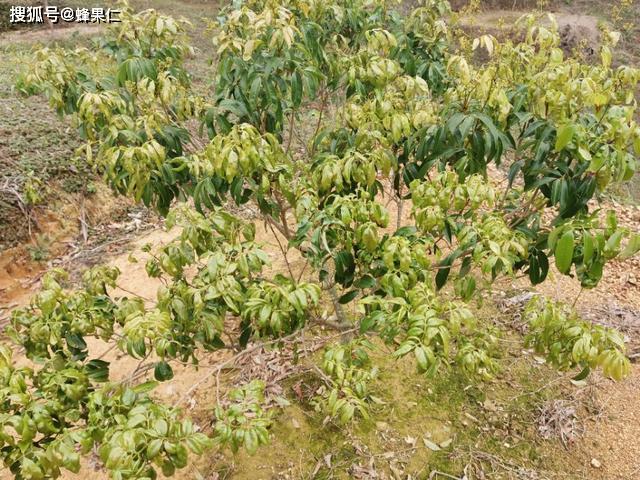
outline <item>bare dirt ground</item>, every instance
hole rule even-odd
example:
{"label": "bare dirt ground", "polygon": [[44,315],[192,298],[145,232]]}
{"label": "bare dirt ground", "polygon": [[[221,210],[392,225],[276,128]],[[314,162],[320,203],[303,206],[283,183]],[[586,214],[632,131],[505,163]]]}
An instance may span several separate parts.
{"label": "bare dirt ground", "polygon": [[[158,289],[162,284],[160,280],[149,278],[144,266],[152,254],[143,252],[144,245],[152,245],[153,252],[180,235],[178,228],[168,231],[158,226],[153,230],[123,237],[117,242],[107,243],[107,247],[115,243],[115,254],[100,246],[100,263],[117,267],[121,273],[117,287],[109,294],[121,297],[134,294],[153,304]],[[200,354],[201,368],[185,365],[174,366],[175,375],[173,379],[165,382],[154,392],[166,404],[179,404],[188,411],[209,411],[213,409],[212,392],[218,389],[220,378],[210,375],[211,369],[230,357],[228,350],[206,354]],[[4,265],[0,275],[0,305],[8,310],[28,304],[30,298],[37,290],[42,271],[33,267],[18,268],[11,262],[11,252],[2,252],[0,256],[0,265]],[[285,258],[278,243],[284,245],[287,241],[258,221],[255,241],[263,244],[271,263],[269,270],[271,274],[284,273],[290,268],[298,274],[303,274],[305,262],[299,254],[290,251]],[[91,354],[110,362],[114,381],[127,380],[140,367],[141,362],[114,349],[113,345],[94,339],[87,339]],[[66,471],[61,478],[68,480],[79,480],[90,476],[96,480],[107,480],[109,475],[98,467],[99,463],[96,459],[84,458],[80,472],[76,475]],[[71,272],[82,270],[94,259],[85,255],[72,256],[64,266]],[[194,473],[189,471],[193,465],[180,474],[176,478],[191,478]],[[151,369],[145,376],[136,379],[136,383],[152,379],[153,373]],[[0,471],[0,480],[9,480],[13,477],[6,471]],[[260,350],[252,358],[260,364]],[[251,369],[251,364],[246,368]]]}
{"label": "bare dirt ground", "polygon": [[[634,363],[630,377],[618,383],[605,380],[597,382],[594,394],[597,399],[599,412],[584,422],[585,430],[581,438],[567,453],[567,461],[576,467],[576,472],[589,479],[614,480],[630,480],[640,477],[640,365]],[[625,333],[630,356],[634,362],[640,353],[640,258],[635,257],[622,263],[613,262],[607,265],[601,283],[593,290],[582,290],[577,282],[557,273],[535,289],[548,296],[571,303],[575,301],[575,306],[583,317],[592,321],[617,328]],[[563,35],[563,47],[571,49],[580,46],[590,48],[598,44],[600,19],[592,15],[570,12],[568,7],[552,12]],[[461,23],[492,33],[498,32],[501,24],[508,28],[525,12],[510,10],[488,10],[474,15]],[[607,206],[615,210],[622,224],[636,231],[640,223],[640,205],[624,205],[614,202]],[[517,288],[526,288],[526,282],[518,281],[511,285]]]}
{"label": "bare dirt ground", "polygon": [[0,43],[7,45],[18,43],[32,43],[40,41],[48,41],[68,38],[74,35],[94,35],[100,33],[102,26],[97,24],[88,24],[86,25],[80,24],[78,25],[67,26],[63,28],[53,28],[55,29],[41,28],[24,31],[16,31],[0,33]]}
{"label": "bare dirt ground", "polygon": [[[633,363],[631,376],[619,383],[603,379],[595,379],[594,401],[597,405],[597,413],[583,420],[585,430],[581,438],[567,452],[567,459],[585,478],[607,480],[631,480],[640,476],[640,365]],[[635,257],[624,262],[612,262],[606,266],[602,281],[593,290],[582,290],[578,282],[552,270],[548,280],[534,289],[551,298],[574,304],[581,316],[594,322],[616,328],[625,334],[629,354],[634,362],[640,350],[640,259]],[[616,202],[607,206],[615,209],[621,224],[636,230],[640,222],[640,206],[623,206]],[[511,283],[514,288],[531,288],[526,281],[521,280]]]}
{"label": "bare dirt ground", "polygon": [[33,249],[38,247],[37,235],[31,241],[0,252],[0,326],[6,323],[11,309],[26,303],[34,292],[42,275],[51,267],[60,267],[69,268],[78,277],[85,268],[105,261],[121,250],[133,240],[144,232],[159,226],[159,219],[146,209],[133,207],[127,202],[112,198],[110,191],[106,189],[80,207],[80,203],[67,203],[61,206],[61,210],[52,212],[44,211],[38,221],[39,227],[38,234],[47,238],[47,261],[37,261],[32,258]]}
{"label": "bare dirt ground", "polygon": [[[123,296],[131,292],[146,298],[153,299],[160,284],[159,280],[149,279],[144,269],[145,253],[140,250],[145,243],[151,243],[158,247],[175,237],[176,232],[167,232],[159,229],[150,232],[130,242],[127,248],[128,252],[106,258],[107,253],[103,258],[103,262],[121,269],[126,285],[122,285],[127,291],[117,289],[114,293]],[[8,305],[12,308],[28,304],[30,296],[37,291],[38,278],[31,269],[20,270],[13,266],[10,275],[5,275],[6,269],[11,267],[11,263],[5,262],[5,269],[0,277],[8,285],[4,290],[0,289],[0,305]],[[88,342],[91,350],[101,356],[101,352],[106,352],[103,358],[113,363],[112,371],[122,378],[135,369],[138,362],[134,358],[108,351],[111,347],[98,340],[92,340]],[[86,461],[78,475],[67,472],[63,478],[71,480],[85,478],[89,475],[97,480],[105,480],[109,477],[105,472],[94,471],[91,461]],[[163,390],[176,389],[172,381],[164,384]],[[139,258],[139,263],[134,263],[128,261],[129,253]],[[0,479],[5,480],[13,477],[5,471],[0,474]],[[193,377],[180,375],[180,380],[193,381]],[[79,260],[73,266],[81,265]]]}
{"label": "bare dirt ground", "polygon": [[572,454],[582,459],[582,469],[588,473],[588,478],[607,480],[629,480],[637,478],[640,474],[640,402],[639,398],[640,386],[640,367],[636,363],[633,367],[631,376],[622,382],[616,384],[606,383],[598,392],[602,406],[602,413],[600,417],[588,423],[586,432],[582,440],[576,445],[575,450]]}

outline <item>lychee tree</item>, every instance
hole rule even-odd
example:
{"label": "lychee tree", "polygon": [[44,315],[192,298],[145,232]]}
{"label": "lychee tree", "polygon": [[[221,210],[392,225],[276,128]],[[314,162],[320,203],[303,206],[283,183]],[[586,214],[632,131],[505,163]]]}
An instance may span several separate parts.
{"label": "lychee tree", "polygon": [[[599,198],[610,183],[629,181],[635,170],[640,138],[634,93],[640,70],[612,64],[612,49],[619,36],[603,29],[599,61],[590,64],[562,51],[556,26],[529,16],[519,21],[525,39],[500,41],[488,34],[474,40],[450,29],[448,3],[430,0],[403,14],[386,0],[236,1],[219,12],[214,27],[213,91],[206,95],[194,89],[184,60],[197,53],[189,44],[188,23],[149,10],[136,13],[123,2],[122,23],[112,25],[92,49],[42,48],[16,84],[23,93],[44,95],[59,114],[69,116],[86,144],[78,153],[103,173],[114,190],[154,208],[180,229],[176,239],[152,253],[145,267],[149,276],[163,281],[155,301],[113,294],[120,271],[101,265],[86,272],[78,289],[64,288],[65,271],[51,270],[29,306],[13,311],[8,336],[25,351],[31,366],[18,366],[8,345],[0,348],[0,456],[17,479],[57,478],[63,469],[78,471],[81,455],[95,451],[114,479],[150,479],[186,466],[188,452],[198,454],[212,445],[254,451],[268,440],[272,414],[263,404],[265,387],[258,380],[238,387],[216,406],[213,432],[201,432],[173,406],[163,404],[150,395],[157,383],[173,378],[175,363],[197,365],[204,352],[228,349],[238,353],[249,345],[278,344],[321,319],[318,311],[325,298],[334,306],[336,322],[323,322],[353,334],[327,346],[319,371],[325,387],[314,403],[334,420],[345,424],[368,416],[369,385],[377,370],[369,355],[374,336],[393,347],[393,357],[414,356],[417,369],[427,375],[454,368],[479,381],[496,372],[496,329],[476,318],[470,303],[501,277],[525,273],[533,285],[546,281],[551,266],[590,289],[598,283],[608,260],[628,258],[640,250],[640,236],[617,224],[615,213],[599,211]],[[530,331],[524,340],[560,369],[579,369],[581,378],[597,367],[616,380],[630,370],[620,333],[582,321],[569,307],[537,297],[524,312]],[[284,241],[283,253],[295,248],[310,266],[303,281],[299,272],[269,276],[269,258],[255,237],[255,223],[230,213],[232,206],[244,206]],[[155,381],[140,383],[146,369],[118,381],[104,358],[94,358],[86,340],[96,336],[152,368]]]}

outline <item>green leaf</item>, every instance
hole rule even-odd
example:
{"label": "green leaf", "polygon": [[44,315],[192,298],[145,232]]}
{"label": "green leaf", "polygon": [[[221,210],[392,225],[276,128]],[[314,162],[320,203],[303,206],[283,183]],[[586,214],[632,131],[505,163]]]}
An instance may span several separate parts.
{"label": "green leaf", "polygon": [[428,359],[424,347],[420,346],[414,349],[414,353],[418,365],[419,371],[423,372],[427,370],[429,366]]}
{"label": "green leaf", "polygon": [[612,235],[616,231],[618,227],[618,223],[616,213],[612,210],[608,210],[606,214],[605,221],[606,226],[605,233],[608,236]]}
{"label": "green leaf", "polygon": [[147,447],[146,454],[148,459],[152,459],[156,457],[160,452],[162,448],[162,444],[163,440],[161,439],[154,439],[149,443]]}
{"label": "green leaf", "polygon": [[174,475],[176,469],[175,465],[169,460],[167,459],[162,463],[161,468],[162,472],[165,477],[170,477]]}
{"label": "green leaf", "polygon": [[354,287],[362,289],[367,288],[373,288],[376,284],[376,280],[370,275],[365,275],[359,279],[354,283]]}
{"label": "green leaf", "polygon": [[240,326],[242,327],[241,334],[239,338],[239,342],[241,346],[241,347],[245,348],[248,343],[253,333],[252,327],[250,323],[246,323],[246,324]]}
{"label": "green leaf", "polygon": [[617,230],[609,237],[605,245],[604,252],[606,258],[613,258],[617,253],[620,247],[620,245],[624,232],[621,230]]}
{"label": "green leaf", "polygon": [[471,276],[463,277],[460,281],[461,283],[460,288],[460,292],[462,299],[466,301],[469,300],[475,291],[476,287],[476,280]]}
{"label": "green leaf", "polygon": [[619,258],[624,260],[631,257],[637,253],[640,249],[640,234],[633,234],[629,240],[629,241],[624,249],[620,254]]}
{"label": "green leaf", "polygon": [[302,99],[303,92],[302,89],[302,78],[300,73],[296,70],[293,74],[291,78],[291,90],[292,102],[294,109],[300,106]]}
{"label": "green leaf", "polygon": [[339,419],[342,424],[345,424],[349,422],[353,417],[355,412],[355,408],[353,404],[349,403],[345,403],[342,407]]}
{"label": "green leaf", "polygon": [[533,285],[539,284],[545,280],[547,276],[549,268],[549,264],[547,256],[543,251],[538,250],[536,251],[532,251],[530,257],[529,271],[528,272],[530,280]]}
{"label": "green leaf", "polygon": [[351,290],[345,294],[340,297],[338,301],[341,304],[346,304],[350,302],[358,296],[359,292],[358,290]]}
{"label": "green leaf", "polygon": [[588,231],[584,231],[583,236],[583,263],[585,266],[591,263],[595,250],[595,244],[593,236]]}
{"label": "green leaf", "polygon": [[155,379],[159,381],[164,381],[172,379],[174,374],[171,366],[165,361],[161,361],[155,365],[154,374]]}
{"label": "green leaf", "polygon": [[572,380],[577,381],[584,380],[588,376],[590,372],[590,368],[589,366],[585,366],[583,370],[574,377],[573,376]]}
{"label": "green leaf", "polygon": [[87,349],[87,345],[84,339],[80,334],[76,333],[67,333],[66,338],[67,344],[70,348],[79,350],[83,350]]}
{"label": "green leaf", "polygon": [[399,358],[407,354],[412,351],[415,347],[415,344],[408,342],[407,343],[403,343],[392,355]]}
{"label": "green leaf", "polygon": [[159,382],[153,381],[148,381],[134,387],[133,390],[136,393],[146,393],[153,390],[153,389],[157,387],[158,383]]}
{"label": "green leaf", "polygon": [[128,407],[133,405],[136,400],[137,396],[135,392],[132,389],[128,388],[122,393],[122,404]]}
{"label": "green leaf", "polygon": [[558,152],[566,147],[572,139],[575,133],[576,128],[574,124],[570,123],[558,127],[556,136],[555,151]]}
{"label": "green leaf", "polygon": [[566,231],[557,243],[555,251],[555,258],[556,266],[561,273],[567,274],[569,271],[572,263],[574,248],[574,242],[573,231]]}
{"label": "green leaf", "polygon": [[211,445],[211,441],[205,434],[201,433],[195,433],[187,438],[187,445],[191,451],[197,455],[201,455],[205,449]]}
{"label": "green leaf", "polygon": [[583,160],[588,161],[590,162],[592,158],[591,153],[587,149],[583,147],[579,147],[578,152],[579,155]]}
{"label": "green leaf", "polygon": [[376,318],[373,314],[365,316],[361,319],[359,327],[360,334],[363,334],[371,330],[374,326],[376,322]]}
{"label": "green leaf", "polygon": [[64,453],[62,463],[64,468],[74,473],[78,473],[80,469],[80,455],[73,451],[69,451]]}
{"label": "green leaf", "polygon": [[87,374],[92,381],[99,382],[104,382],[108,381],[109,377],[109,362],[97,359],[89,361],[86,365]]}
{"label": "green leaf", "polygon": [[141,414],[137,414],[130,417],[129,418],[127,422],[126,426],[128,429],[132,429],[142,424],[146,421],[146,419],[145,415]]}
{"label": "green leaf", "polygon": [[417,230],[418,229],[414,226],[406,226],[399,228],[394,234],[394,236],[398,236],[407,237],[416,234]]}
{"label": "green leaf", "polygon": [[165,419],[160,418],[155,421],[153,425],[153,429],[158,435],[162,436],[166,436],[170,427],[168,425]]}
{"label": "green leaf", "polygon": [[335,278],[336,282],[346,286],[350,285],[353,280],[353,275],[355,271],[355,265],[353,257],[350,253],[344,250],[335,255]]}
{"label": "green leaf", "polygon": [[442,268],[442,266],[438,271],[435,278],[436,284],[437,289],[441,289],[445,284],[448,278],[450,271],[450,267],[446,267]]}
{"label": "green leaf", "polygon": [[45,478],[40,467],[34,462],[28,458],[23,458],[20,469],[21,470],[21,474],[20,478],[27,478],[35,480],[39,480]]}

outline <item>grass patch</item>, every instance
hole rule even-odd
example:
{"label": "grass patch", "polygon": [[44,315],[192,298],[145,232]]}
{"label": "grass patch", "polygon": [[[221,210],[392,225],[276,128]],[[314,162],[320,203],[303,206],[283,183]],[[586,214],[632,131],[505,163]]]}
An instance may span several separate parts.
{"label": "grass patch", "polygon": [[[320,384],[313,373],[288,380],[285,391],[291,404],[278,414],[271,432],[271,444],[258,450],[257,454],[219,452],[199,467],[205,478],[262,479],[296,478],[300,479],[399,478],[443,478],[437,472],[459,477],[472,470],[477,476],[471,478],[515,478],[514,471],[537,473],[543,478],[574,478],[565,461],[560,440],[543,440],[538,434],[536,424],[540,409],[548,400],[570,396],[573,388],[568,382],[560,382],[558,373],[529,352],[523,353],[521,336],[509,331],[502,331],[500,369],[492,380],[482,384],[454,369],[443,369],[433,378],[418,374],[411,358],[392,360],[388,347],[375,340],[376,350],[371,354],[372,363],[379,368],[379,375],[371,386],[371,393],[380,400],[371,404],[371,418],[343,427],[326,420],[322,413],[314,410],[309,400]],[[482,311],[484,321],[489,322],[498,313],[485,305]],[[306,398],[298,398],[301,390]]]}
{"label": "grass patch", "polygon": [[[28,64],[35,49],[44,46],[72,49],[90,46],[102,29],[96,28],[94,32],[81,34],[66,28],[70,34],[49,36],[46,26],[29,30],[38,32],[38,36],[25,36],[23,41],[17,31],[12,33],[11,41],[0,42],[0,187],[6,183],[16,192],[0,192],[0,251],[22,243],[29,239],[29,222],[21,208],[17,194],[24,200],[27,188],[35,188],[40,201],[35,207],[40,216],[55,214],[54,204],[74,197],[69,195],[82,192],[87,183],[100,182],[99,177],[75,151],[83,142],[67,117],[60,119],[49,106],[44,96],[25,97],[15,90],[15,80],[23,65]],[[211,35],[207,33],[207,20],[213,18],[218,10],[218,2],[157,0],[132,1],[132,6],[137,9],[155,8],[173,16],[183,16],[192,23],[189,33],[197,50],[196,55],[188,61],[188,68],[192,73],[196,91],[206,95],[210,94],[213,74],[211,64],[214,53]],[[76,6],[74,2],[68,1],[58,6]],[[57,28],[58,34],[66,29]],[[106,1],[105,7],[114,4]]]}

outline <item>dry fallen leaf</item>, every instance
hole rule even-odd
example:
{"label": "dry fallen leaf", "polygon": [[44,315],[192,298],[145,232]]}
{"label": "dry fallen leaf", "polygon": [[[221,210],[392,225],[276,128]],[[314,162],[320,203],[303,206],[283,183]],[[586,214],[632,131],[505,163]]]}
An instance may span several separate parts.
{"label": "dry fallen leaf", "polygon": [[423,438],[424,445],[428,448],[433,451],[437,451],[441,450],[440,446],[430,440],[426,438]]}
{"label": "dry fallen leaf", "polygon": [[448,439],[440,443],[440,447],[443,449],[447,448],[450,444],[451,445],[453,439],[451,438]]}
{"label": "dry fallen leaf", "polygon": [[389,427],[387,423],[385,422],[380,421],[376,422],[376,428],[379,430],[388,430]]}
{"label": "dry fallen leaf", "polygon": [[409,436],[408,436],[404,438],[404,442],[413,447],[416,445],[417,439],[417,438]]}

